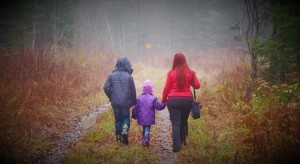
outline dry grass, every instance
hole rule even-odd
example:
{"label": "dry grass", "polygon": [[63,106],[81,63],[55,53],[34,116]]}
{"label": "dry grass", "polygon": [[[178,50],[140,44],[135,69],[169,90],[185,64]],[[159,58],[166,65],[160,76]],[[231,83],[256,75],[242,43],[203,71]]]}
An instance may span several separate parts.
{"label": "dry grass", "polygon": [[23,54],[0,54],[0,80],[0,112],[1,122],[0,126],[1,132],[0,142],[1,146],[0,153],[2,159],[14,162],[35,158],[34,152],[39,153],[49,149],[51,140],[61,133],[65,131],[70,123],[84,113],[97,106],[104,101],[101,86],[107,74],[112,68],[108,61],[113,59],[102,54],[94,55],[74,54],[70,51],[66,50],[59,54],[53,55],[42,52]]}
{"label": "dry grass", "polygon": [[[187,62],[190,68],[196,72],[199,79],[203,86],[212,87],[216,84],[217,80],[216,80],[220,75],[230,71],[237,66],[243,66],[249,59],[238,51],[233,48],[228,48],[218,49],[213,51],[207,52],[199,52],[196,54],[185,54]],[[154,86],[158,89],[154,90],[161,95],[163,87],[165,83],[167,73],[172,67],[174,54],[167,55],[155,54],[150,56],[130,57],[130,60],[132,60],[134,70],[133,77],[136,82],[137,86],[141,85],[143,81],[148,78],[154,82]]]}
{"label": "dry grass", "polygon": [[[188,138],[189,145],[183,149],[179,156],[180,160],[192,163],[199,161],[206,163],[236,163],[259,162],[268,163],[275,159],[279,161],[284,161],[299,160],[299,155],[297,155],[299,142],[298,124],[299,120],[299,113],[295,109],[299,107],[299,103],[293,103],[299,101],[299,95],[297,91],[299,84],[293,86],[277,87],[265,82],[259,82],[250,78],[251,69],[249,65],[249,59],[243,55],[240,55],[232,49],[223,49],[212,52],[200,52],[197,54],[186,54],[186,58],[190,68],[196,71],[202,85],[201,89],[197,91],[198,99],[203,103],[202,116],[201,120],[190,120],[190,134]],[[160,96],[163,86],[157,86],[157,82],[164,84],[167,72],[171,67],[174,56],[152,56],[139,59],[137,65],[140,71],[135,76],[141,85],[140,77],[144,80],[149,77],[153,78],[156,83],[154,86],[161,87],[157,90]],[[288,106],[287,102],[294,102]],[[256,93],[257,97],[253,97]]]}
{"label": "dry grass", "polygon": [[217,78],[216,86],[212,87],[204,87],[200,99],[203,104],[202,115],[201,120],[190,120],[190,126],[192,130],[189,137],[192,146],[184,151],[180,158],[187,159],[190,163],[196,160],[200,160],[205,163],[272,163],[273,161],[282,162],[292,162],[299,161],[300,157],[299,140],[299,111],[295,110],[299,107],[299,95],[298,84],[291,86],[286,85],[278,86],[273,85],[260,79],[250,79],[250,69],[238,67],[229,72],[221,75]]}
{"label": "dry grass", "polygon": [[224,48],[208,52],[200,52],[197,54],[190,54],[187,58],[188,63],[190,67],[194,70],[195,70],[201,81],[206,83],[207,85],[211,87],[215,85],[217,81],[216,80],[219,76],[221,74],[225,74],[225,73],[230,71],[237,66],[244,64],[242,63],[248,60],[244,55],[232,48]]}
{"label": "dry grass", "polygon": [[[27,160],[33,160],[39,157],[40,153],[49,150],[52,140],[59,134],[66,130],[67,125],[83,114],[107,100],[102,91],[102,86],[108,75],[113,69],[116,59],[105,54],[88,55],[83,52],[75,54],[67,50],[55,55],[47,54],[41,52],[20,55],[14,54],[7,55],[0,54],[0,113],[1,120],[0,151],[2,159],[7,159],[11,162],[17,162]],[[222,108],[227,105],[227,109],[231,109],[230,102],[224,103],[221,96],[214,95],[215,85],[223,82],[215,79],[243,62],[237,53],[231,49],[223,49],[212,52],[200,52],[196,54],[186,54],[186,58],[190,68],[196,72],[202,85],[201,89],[197,91],[198,99],[204,104],[203,117],[200,123],[192,122],[190,127],[200,130],[190,140],[201,145],[204,149],[199,149],[191,147],[183,151],[181,157],[185,160],[185,154],[194,154],[195,158],[190,161],[196,160],[201,150],[201,158],[209,162],[217,162],[222,160],[231,161],[236,150],[232,149],[234,133],[233,122],[240,116],[226,113]],[[137,94],[141,94],[141,86],[146,79],[150,79],[154,84],[154,94],[160,99],[166,78],[167,72],[172,66],[173,56],[162,56],[155,55],[139,57],[128,56],[132,63],[134,71],[133,76],[137,89]],[[66,162],[87,160],[91,162],[103,157],[105,159],[118,151],[123,152],[120,158],[126,156],[127,148],[121,148],[104,144],[104,150],[110,150],[111,155],[101,151],[94,146],[95,142],[100,147],[103,143],[110,143],[113,139],[113,123],[111,120],[106,126],[102,123],[96,129],[103,131],[103,127],[108,126],[111,131],[107,132],[107,136],[100,135],[95,131],[91,132],[85,140],[87,145],[79,145],[74,154],[67,157]],[[140,143],[137,142],[131,149],[131,156],[140,151]],[[140,139],[140,131],[133,131],[133,138]],[[84,157],[80,155],[82,150],[86,153]],[[230,101],[234,101],[235,97],[231,97]],[[217,156],[214,161],[209,160]],[[153,157],[148,159],[153,162]],[[94,153],[89,154],[91,149]],[[200,141],[198,135],[202,136]]]}
{"label": "dry grass", "polygon": [[[131,125],[129,133],[129,145],[120,145],[116,143],[115,135],[114,122],[114,118],[112,110],[109,110],[101,115],[98,119],[96,126],[91,129],[85,137],[81,141],[77,143],[74,149],[71,153],[67,154],[65,158],[63,159],[63,163],[127,163],[156,163],[156,154],[155,139],[151,140],[149,148],[146,148],[141,145],[141,126],[137,125],[136,120],[131,120]],[[155,135],[156,131],[156,127],[154,125],[151,129],[151,135]]]}

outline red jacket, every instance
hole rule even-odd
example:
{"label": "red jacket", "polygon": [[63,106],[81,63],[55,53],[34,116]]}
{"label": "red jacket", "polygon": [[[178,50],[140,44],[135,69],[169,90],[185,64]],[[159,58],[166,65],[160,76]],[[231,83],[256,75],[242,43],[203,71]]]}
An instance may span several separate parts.
{"label": "red jacket", "polygon": [[[166,103],[168,97],[176,96],[191,97],[193,96],[191,91],[190,88],[191,84],[195,89],[199,89],[200,87],[200,83],[196,75],[196,73],[190,70],[189,69],[186,73],[186,79],[185,84],[183,89],[180,89],[178,83],[177,79],[177,75],[176,70],[170,70],[168,73],[166,83],[163,91],[162,100],[163,103]],[[194,83],[192,83],[192,78],[194,75]]]}

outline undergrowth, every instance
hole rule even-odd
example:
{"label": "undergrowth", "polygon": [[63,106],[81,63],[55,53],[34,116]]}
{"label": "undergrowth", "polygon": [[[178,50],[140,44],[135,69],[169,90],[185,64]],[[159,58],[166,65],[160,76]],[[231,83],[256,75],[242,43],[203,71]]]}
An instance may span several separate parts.
{"label": "undergrowth", "polygon": [[206,163],[273,163],[282,163],[299,161],[300,157],[300,114],[299,107],[300,81],[292,85],[282,84],[272,84],[258,78],[254,79],[250,79],[250,70],[246,67],[238,67],[231,72],[221,75],[214,88],[208,88],[204,86],[201,91],[200,100],[204,106],[202,110],[202,116],[200,120],[189,120],[191,129],[189,135],[190,149],[186,149],[181,156],[191,162],[200,161]]}
{"label": "undergrowth", "polygon": [[91,55],[87,55],[83,53],[75,54],[69,50],[65,50],[60,53],[55,55],[46,53],[42,51],[33,53],[17,54],[0,54],[0,118],[1,122],[0,127],[0,150],[1,160],[10,162],[33,161],[43,153],[51,148],[51,142],[57,135],[66,131],[69,124],[79,119],[79,116],[98,106],[105,101],[101,86],[105,78],[104,74],[112,70],[112,66],[107,62],[112,60],[112,57],[108,57],[103,54]]}
{"label": "undergrowth", "polygon": [[[187,56],[187,60],[191,69],[196,71],[202,85],[201,89],[197,91],[197,96],[203,105],[201,120],[189,120],[189,128],[188,145],[184,147],[178,155],[179,160],[188,163],[272,163],[282,163],[299,161],[300,147],[300,114],[299,110],[300,94],[300,81],[293,84],[272,84],[259,78],[254,79],[250,78],[250,70],[248,65],[235,67],[236,63],[224,58],[216,63],[217,56],[205,58],[205,54]],[[106,54],[88,55],[82,52],[74,54],[70,51],[66,50],[54,55],[41,52],[22,54],[0,54],[0,150],[1,160],[12,163],[24,163],[34,161],[53,146],[52,141],[60,134],[66,132],[68,125],[79,121],[80,116],[103,103],[109,101],[102,91],[102,86],[108,75],[113,69],[115,58]],[[145,150],[141,145],[141,128],[136,126],[132,120],[130,135],[130,146],[119,146],[115,142],[113,115],[111,110],[99,116],[97,126],[90,130],[83,140],[78,143],[72,152],[65,157],[63,162],[68,163],[156,163],[155,146]],[[137,95],[141,90],[141,85],[144,80],[149,79],[153,81],[156,96],[160,99],[167,72],[171,67],[172,57],[166,56],[160,58],[151,56],[133,60],[133,66],[135,70],[133,75],[137,88]],[[155,127],[150,131],[155,135]],[[226,56],[225,53],[218,56]],[[231,72],[226,71],[233,68]]]}

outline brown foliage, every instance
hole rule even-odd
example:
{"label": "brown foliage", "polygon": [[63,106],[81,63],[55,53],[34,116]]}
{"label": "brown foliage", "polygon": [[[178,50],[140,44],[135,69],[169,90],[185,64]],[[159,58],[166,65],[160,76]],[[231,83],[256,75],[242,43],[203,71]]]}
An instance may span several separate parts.
{"label": "brown foliage", "polygon": [[297,88],[286,85],[276,86],[261,79],[254,79],[249,78],[250,72],[242,67],[238,67],[231,72],[221,75],[218,80],[216,89],[208,88],[203,88],[203,92],[200,99],[203,103],[204,107],[202,119],[207,121],[206,131],[212,136],[215,136],[214,141],[219,136],[222,131],[226,130],[234,131],[235,137],[235,141],[236,157],[232,157],[233,161],[243,163],[247,162],[270,163],[275,161],[280,163],[285,162],[292,162],[300,160],[300,123],[299,102],[296,102],[300,92],[292,89]]}
{"label": "brown foliage", "polygon": [[[0,148],[1,157],[12,162],[17,162],[27,158],[32,158],[32,151],[44,150],[49,147],[43,144],[47,144],[47,140],[54,138],[61,132],[67,130],[68,123],[75,118],[79,119],[79,115],[89,110],[88,106],[82,110],[79,103],[86,97],[90,96],[100,91],[100,87],[106,77],[106,74],[113,68],[106,62],[112,59],[104,55],[92,55],[88,56],[83,54],[75,55],[69,51],[65,51],[58,55],[46,54],[42,52],[30,53],[20,55],[18,54],[0,54],[0,112],[1,122],[0,127],[1,131],[0,144]],[[37,143],[40,139],[43,143]]]}

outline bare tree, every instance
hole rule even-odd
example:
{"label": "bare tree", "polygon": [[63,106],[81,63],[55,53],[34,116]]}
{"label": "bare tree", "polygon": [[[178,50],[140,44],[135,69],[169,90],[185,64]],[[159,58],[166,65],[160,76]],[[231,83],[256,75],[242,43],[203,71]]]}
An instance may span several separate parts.
{"label": "bare tree", "polygon": [[255,48],[252,43],[253,40],[259,40],[260,37],[266,26],[266,24],[267,14],[265,13],[267,4],[267,1],[259,0],[244,0],[245,4],[246,16],[246,30],[245,37],[247,45],[251,59],[252,75],[251,73],[252,78],[256,78],[257,76],[257,53],[255,50]]}

